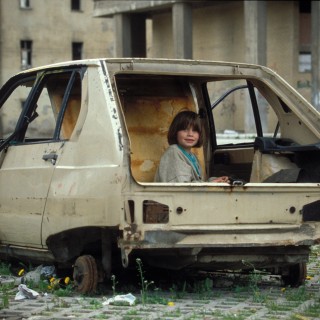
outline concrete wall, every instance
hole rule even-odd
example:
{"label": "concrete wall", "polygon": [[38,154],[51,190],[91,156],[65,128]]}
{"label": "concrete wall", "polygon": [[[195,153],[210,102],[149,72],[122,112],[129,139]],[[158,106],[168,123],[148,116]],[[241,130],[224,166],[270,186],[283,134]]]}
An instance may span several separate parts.
{"label": "concrete wall", "polygon": [[[202,7],[193,9],[193,59],[233,61],[245,62],[245,43],[244,20],[244,5],[242,1],[222,1],[211,7]],[[310,87],[311,76],[310,72],[302,73],[298,71],[299,61],[299,6],[298,2],[292,1],[266,1],[267,27],[267,40],[266,65],[276,71],[305,97],[309,101],[311,101],[311,85]],[[153,13],[152,18],[152,44],[149,45],[147,52],[147,57],[174,58],[172,28],[172,15],[170,11],[165,13]]]}
{"label": "concrete wall", "polygon": [[153,38],[152,43],[150,50],[150,57],[169,58],[174,58],[173,42],[172,21],[172,17],[171,13],[161,13],[153,16],[152,31]]}
{"label": "concrete wall", "polygon": [[211,7],[207,7],[195,9],[193,13],[194,25],[193,34],[193,57],[196,59],[217,60],[228,61],[244,61],[244,37],[243,14],[243,4],[241,1],[229,4],[221,2],[221,4]]}

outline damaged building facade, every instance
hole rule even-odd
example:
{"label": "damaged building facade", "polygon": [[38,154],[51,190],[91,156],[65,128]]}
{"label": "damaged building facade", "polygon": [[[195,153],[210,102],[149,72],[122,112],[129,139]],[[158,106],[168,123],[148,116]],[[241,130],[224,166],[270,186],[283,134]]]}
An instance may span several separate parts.
{"label": "damaged building facade", "polygon": [[[316,1],[201,1],[176,0],[144,1],[116,1],[94,0],[94,17],[113,18],[115,31],[115,55],[126,57],[134,56],[141,57],[180,58],[222,61],[234,61],[265,65],[280,74],[310,102],[319,110],[320,106],[319,97],[319,60],[320,42],[319,38],[320,22],[320,3]],[[253,119],[247,119],[243,114],[241,127],[227,129],[235,129],[241,132],[249,131]]]}

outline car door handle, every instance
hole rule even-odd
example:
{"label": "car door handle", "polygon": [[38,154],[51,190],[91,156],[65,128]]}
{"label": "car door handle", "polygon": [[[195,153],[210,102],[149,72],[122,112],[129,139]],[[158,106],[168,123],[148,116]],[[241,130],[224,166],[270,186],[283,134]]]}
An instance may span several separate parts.
{"label": "car door handle", "polygon": [[48,154],[44,154],[42,158],[42,159],[46,161],[50,160],[50,161],[54,166],[58,157],[59,156],[55,153],[50,153]]}

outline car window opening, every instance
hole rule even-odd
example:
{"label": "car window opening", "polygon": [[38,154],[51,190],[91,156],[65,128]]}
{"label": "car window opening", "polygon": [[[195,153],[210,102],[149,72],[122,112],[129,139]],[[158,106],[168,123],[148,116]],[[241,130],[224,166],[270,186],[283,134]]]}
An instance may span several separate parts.
{"label": "car window opening", "polygon": [[[131,142],[131,166],[132,174],[136,181],[141,182],[153,182],[156,171],[159,164],[160,157],[168,146],[167,137],[168,129],[174,115],[183,110],[188,110],[197,111],[194,99],[189,84],[186,80],[176,77],[154,77],[117,75],[117,86]],[[204,164],[204,158],[203,149],[198,149],[197,154],[203,166]]]}
{"label": "car window opening", "polygon": [[[295,154],[296,150],[291,150],[289,145],[279,147],[283,142],[282,136],[281,117],[292,113],[287,105],[269,89],[266,85],[255,80],[250,81],[245,79],[224,79],[200,80],[195,78],[179,77],[132,75],[117,75],[116,79],[117,87],[128,130],[131,143],[131,167],[133,178],[138,182],[153,182],[154,178],[161,156],[168,146],[167,137],[168,129],[174,116],[184,110],[191,110],[200,114],[205,132],[205,141],[203,147],[193,149],[199,158],[205,180],[210,177],[229,176],[234,180],[259,183],[266,182],[298,182],[297,174],[300,168],[297,163],[299,157]],[[295,173],[289,178],[277,178],[273,181],[269,178],[281,170],[287,174],[290,170]],[[244,121],[243,117],[249,117],[250,132],[244,132],[241,126]],[[210,103],[205,103],[206,99],[201,92],[201,85],[205,82]],[[283,114],[276,114],[272,107],[273,103],[280,104]],[[261,149],[261,141],[273,146],[277,149]],[[295,144],[295,140],[291,139],[290,145]],[[213,132],[210,127],[214,128]]]}
{"label": "car window opening", "polygon": [[[81,102],[81,79],[79,72],[67,72],[63,73],[59,72],[42,76],[40,82],[31,81],[29,77],[24,80],[19,80],[17,84],[11,88],[10,93],[2,103],[0,111],[0,117],[5,120],[5,124],[0,132],[3,140],[6,139],[6,144],[17,144],[38,143],[45,141],[66,140],[70,138],[75,126],[80,112]],[[68,87],[69,80],[72,80],[71,85]]]}

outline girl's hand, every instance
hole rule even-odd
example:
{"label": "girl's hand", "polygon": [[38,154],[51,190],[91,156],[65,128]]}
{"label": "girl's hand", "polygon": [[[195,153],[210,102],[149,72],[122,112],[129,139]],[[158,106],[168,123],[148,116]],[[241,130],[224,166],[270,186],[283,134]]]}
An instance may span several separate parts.
{"label": "girl's hand", "polygon": [[211,182],[230,183],[229,177],[227,176],[223,176],[216,178],[212,180],[210,180]]}

